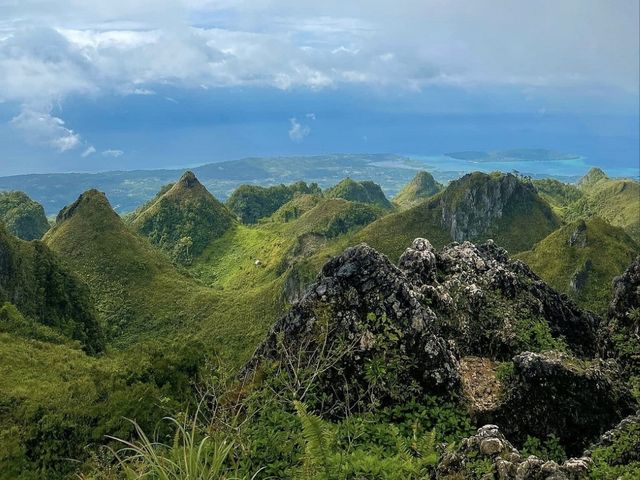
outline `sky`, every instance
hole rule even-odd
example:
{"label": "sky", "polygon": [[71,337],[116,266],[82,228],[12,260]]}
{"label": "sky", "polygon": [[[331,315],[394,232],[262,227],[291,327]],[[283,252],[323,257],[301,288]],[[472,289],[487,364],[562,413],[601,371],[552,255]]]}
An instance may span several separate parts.
{"label": "sky", "polygon": [[584,155],[598,165],[638,165],[639,95],[639,2],[635,0],[482,0],[393,0],[320,1],[288,0],[0,0],[0,174],[182,167],[243,157],[348,152],[436,155],[453,150],[490,150],[510,148],[546,148]]}

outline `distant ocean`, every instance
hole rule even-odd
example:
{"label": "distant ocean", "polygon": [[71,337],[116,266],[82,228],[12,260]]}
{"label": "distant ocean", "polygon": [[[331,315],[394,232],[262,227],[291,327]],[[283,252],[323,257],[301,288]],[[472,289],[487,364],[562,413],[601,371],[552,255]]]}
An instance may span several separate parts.
{"label": "distant ocean", "polygon": [[570,181],[581,177],[594,167],[602,168],[610,177],[626,177],[640,179],[640,166],[624,166],[602,162],[598,164],[584,157],[578,157],[573,159],[557,160],[482,161],[457,159],[442,155],[429,156],[410,154],[405,155],[424,164],[424,168],[436,176],[445,179],[457,178],[460,174],[475,171],[490,172],[494,171],[511,172],[516,171],[521,174],[536,177],[553,177]]}

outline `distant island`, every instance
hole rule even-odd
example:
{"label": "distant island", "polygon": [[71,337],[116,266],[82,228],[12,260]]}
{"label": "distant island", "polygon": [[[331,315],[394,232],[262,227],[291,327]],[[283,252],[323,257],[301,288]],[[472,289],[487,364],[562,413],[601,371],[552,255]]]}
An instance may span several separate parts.
{"label": "distant island", "polygon": [[503,150],[486,152],[482,151],[465,151],[446,153],[445,156],[459,160],[486,162],[498,162],[529,161],[533,162],[540,161],[559,161],[580,159],[581,156],[569,153],[565,153],[544,149],[512,149],[508,150]]}

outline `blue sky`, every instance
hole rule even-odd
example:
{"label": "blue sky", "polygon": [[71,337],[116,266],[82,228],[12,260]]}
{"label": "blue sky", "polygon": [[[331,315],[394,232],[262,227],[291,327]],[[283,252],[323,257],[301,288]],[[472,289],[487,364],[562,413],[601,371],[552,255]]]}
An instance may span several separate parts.
{"label": "blue sky", "polygon": [[527,147],[550,148],[582,154],[603,165],[638,165],[638,2],[634,0],[578,0],[523,2],[517,0],[459,1],[430,0],[297,2],[286,0],[216,1],[198,0],[66,0],[4,0],[0,10],[0,175],[40,172],[179,167],[246,156],[359,152],[388,152],[428,155],[452,150]]}

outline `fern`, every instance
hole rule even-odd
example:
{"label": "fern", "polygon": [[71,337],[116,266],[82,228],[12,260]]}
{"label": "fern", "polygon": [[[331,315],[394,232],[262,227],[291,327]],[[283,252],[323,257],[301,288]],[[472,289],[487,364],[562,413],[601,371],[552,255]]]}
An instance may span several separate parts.
{"label": "fern", "polygon": [[294,401],[294,406],[303,428],[302,432],[306,445],[306,450],[304,460],[304,472],[311,478],[323,478],[330,479],[332,471],[331,465],[332,447],[335,438],[332,429],[319,417],[308,412],[306,406],[302,403],[298,401]]}

